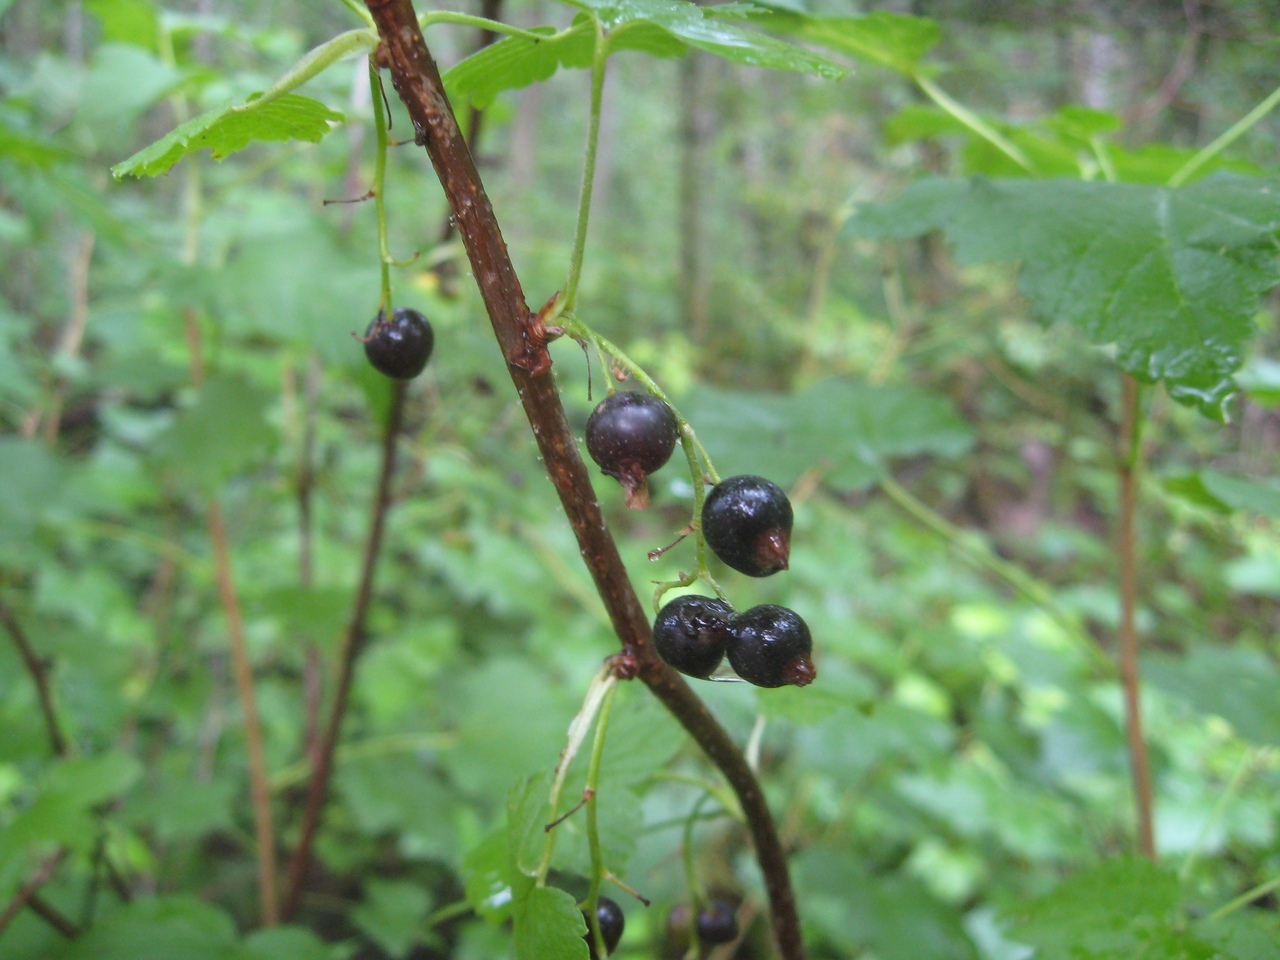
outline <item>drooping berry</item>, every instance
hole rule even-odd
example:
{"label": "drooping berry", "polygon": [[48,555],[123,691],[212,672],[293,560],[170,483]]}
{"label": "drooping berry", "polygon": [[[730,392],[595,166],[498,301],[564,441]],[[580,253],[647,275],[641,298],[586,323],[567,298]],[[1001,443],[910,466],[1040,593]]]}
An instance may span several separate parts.
{"label": "drooping berry", "polygon": [[714,945],[728,943],[737,938],[739,931],[735,911],[730,903],[717,899],[709,902],[699,911],[696,922],[697,937],[705,944]]}
{"label": "drooping berry", "polygon": [[663,660],[681,673],[705,680],[723,660],[729,633],[729,622],[733,612],[732,607],[724,600],[694,595],[682,595],[665,604],[658,614],[653,627],[653,640],[655,648]]}
{"label": "drooping berry", "polygon": [[[622,936],[625,924],[625,918],[621,908],[613,899],[599,895],[597,903],[597,918],[606,950],[609,955],[614,952]],[[587,943],[591,960],[600,960],[590,926],[588,921],[588,929],[584,937]],[[588,917],[584,910],[584,921]]]}
{"label": "drooping berry", "polygon": [[702,511],[702,531],[707,543],[721,560],[734,569],[753,577],[766,577],[788,567],[793,513],[787,494],[777,485],[759,476],[741,475],[728,478],[716,485],[707,496]]}
{"label": "drooping berry", "polygon": [[420,312],[402,307],[394,310],[390,319],[386,318],[385,311],[381,310],[369,326],[363,339],[366,356],[375,369],[392,379],[409,380],[421,373],[430,358],[434,344],[434,335],[431,325]]}
{"label": "drooping berry", "polygon": [[647,476],[659,469],[668,461],[679,438],[678,421],[669,405],[652,395],[636,392],[615,392],[599,403],[588,419],[585,433],[588,452],[604,473],[619,480],[623,488],[626,504],[633,509],[644,509],[649,503]]}
{"label": "drooping berry", "polygon": [[753,607],[730,620],[727,653],[731,666],[742,679],[761,687],[804,686],[816,679],[816,668],[810,658],[812,643],[810,631],[803,619],[791,609],[777,605],[767,604]]}

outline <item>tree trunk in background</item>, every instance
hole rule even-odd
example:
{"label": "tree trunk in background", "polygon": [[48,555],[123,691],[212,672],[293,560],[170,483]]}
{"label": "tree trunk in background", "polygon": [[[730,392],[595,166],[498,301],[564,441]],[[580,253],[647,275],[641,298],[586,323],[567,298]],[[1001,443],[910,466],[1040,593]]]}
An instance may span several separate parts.
{"label": "tree trunk in background", "polygon": [[684,325],[695,345],[705,344],[709,331],[709,310],[710,280],[704,253],[705,192],[703,187],[706,148],[714,133],[714,115],[703,92],[706,82],[706,57],[691,50],[679,63],[678,92],[680,100],[679,137],[680,153],[680,245],[679,286]]}

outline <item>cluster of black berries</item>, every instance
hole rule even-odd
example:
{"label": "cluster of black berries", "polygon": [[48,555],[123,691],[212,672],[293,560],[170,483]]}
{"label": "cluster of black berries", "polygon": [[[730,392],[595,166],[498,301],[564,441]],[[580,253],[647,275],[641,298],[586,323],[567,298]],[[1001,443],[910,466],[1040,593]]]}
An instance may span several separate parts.
{"label": "cluster of black berries", "polygon": [[[689,676],[706,679],[727,655],[735,672],[743,679],[763,687],[809,684],[817,674],[810,658],[812,643],[808,627],[795,612],[777,605],[759,605],[737,615],[726,601],[696,596],[682,596],[664,606],[654,625],[654,644],[665,662]],[[777,485],[759,476],[743,475],[724,479],[707,494],[701,514],[702,535],[715,554],[731,568],[753,577],[766,577],[788,568],[793,511],[785,492]],[[617,392],[600,403],[586,422],[587,451],[604,472],[620,480],[629,507],[642,508],[650,503],[646,477],[667,463],[680,436],[676,415],[664,401],[640,392]]]}
{"label": "cluster of black berries", "polygon": [[757,605],[738,615],[726,601],[694,595],[683,595],[667,603],[658,614],[653,629],[654,646],[663,660],[683,674],[706,680],[727,655],[733,670],[744,680],[761,687],[804,686],[816,679],[816,670],[810,658],[812,643],[810,631],[802,618],[789,608],[771,604]]}
{"label": "cluster of black berries", "polygon": [[431,325],[420,312],[407,308],[396,308],[388,320],[384,310],[380,310],[362,338],[366,355],[372,366],[387,377],[398,380],[411,380],[421,373],[430,358],[434,344],[434,335]]}

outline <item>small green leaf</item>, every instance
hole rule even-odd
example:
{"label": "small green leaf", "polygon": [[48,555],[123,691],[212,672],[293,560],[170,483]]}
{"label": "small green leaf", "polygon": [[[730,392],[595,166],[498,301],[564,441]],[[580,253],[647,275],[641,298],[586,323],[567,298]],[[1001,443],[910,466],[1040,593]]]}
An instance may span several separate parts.
{"label": "small green leaf", "polygon": [[294,94],[286,94],[256,107],[253,97],[241,105],[216,108],[183,123],[164,137],[111,168],[117,181],[129,176],[155,176],[166,172],[182,158],[201,149],[209,149],[214,159],[220,160],[258,140],[319,142],[331,129],[330,124],[344,120],[343,115],[312,99]]}
{"label": "small green leaf", "polygon": [[586,925],[573,897],[565,891],[549,887],[533,887],[525,899],[517,905],[514,915],[514,925],[516,960],[587,960],[588,950],[585,939]]}
{"label": "small green leaf", "polygon": [[864,237],[905,237],[941,228],[954,245],[960,262],[1021,261],[1020,288],[1045,322],[1065,321],[1081,327],[1096,344],[1116,344],[1121,368],[1146,381],[1164,381],[1174,398],[1197,405],[1203,413],[1221,419],[1234,386],[1230,376],[1241,364],[1244,347],[1256,331],[1251,317],[1261,296],[1280,283],[1275,247],[1280,224],[1280,182],[1220,174],[1181,188],[1060,180],[925,180],[911,186],[893,202],[862,207],[847,225],[849,234]]}

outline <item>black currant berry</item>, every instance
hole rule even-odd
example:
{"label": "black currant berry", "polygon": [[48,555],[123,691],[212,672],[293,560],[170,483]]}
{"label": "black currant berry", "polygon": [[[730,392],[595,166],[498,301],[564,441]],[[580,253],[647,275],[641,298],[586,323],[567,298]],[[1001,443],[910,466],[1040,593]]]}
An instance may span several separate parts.
{"label": "black currant berry", "polygon": [[381,310],[369,326],[364,337],[365,355],[376,370],[393,379],[409,380],[421,373],[430,358],[434,343],[432,326],[420,312],[404,307],[394,309],[391,320],[386,319],[385,311]]}
{"label": "black currant berry", "polygon": [[588,419],[585,433],[588,452],[604,473],[617,479],[622,484],[627,505],[633,509],[643,509],[650,503],[646,476],[662,467],[669,459],[679,438],[678,424],[674,413],[668,404],[646,393],[632,392],[615,392],[599,403]]}
{"label": "black currant berry", "polygon": [[698,912],[696,923],[697,936],[704,944],[713,945],[728,943],[737,938],[739,932],[735,912],[732,905],[722,900],[712,900]]}
{"label": "black currant berry", "polygon": [[767,604],[754,607],[733,618],[730,623],[727,653],[731,666],[742,679],[761,687],[779,687],[787,685],[805,686],[816,678],[816,669],[810,658],[812,643],[810,631],[803,619],[792,610],[778,605]]}
{"label": "black currant berry", "polygon": [[[597,918],[607,953],[612,954],[620,941],[625,925],[625,918],[621,908],[613,899],[599,895],[597,905]],[[600,960],[588,921],[588,929],[584,937],[587,942],[591,960]],[[584,920],[588,919],[584,910]]]}
{"label": "black currant berry", "polygon": [[676,598],[666,604],[658,614],[653,627],[653,640],[655,648],[663,660],[681,673],[704,680],[719,666],[725,654],[730,619],[733,613],[732,607],[724,600],[694,595],[685,595]]}
{"label": "black currant berry", "polygon": [[758,476],[742,475],[728,478],[716,485],[707,496],[702,511],[702,531],[707,543],[721,560],[734,569],[753,577],[766,577],[788,567],[793,511],[786,494],[778,485]]}

